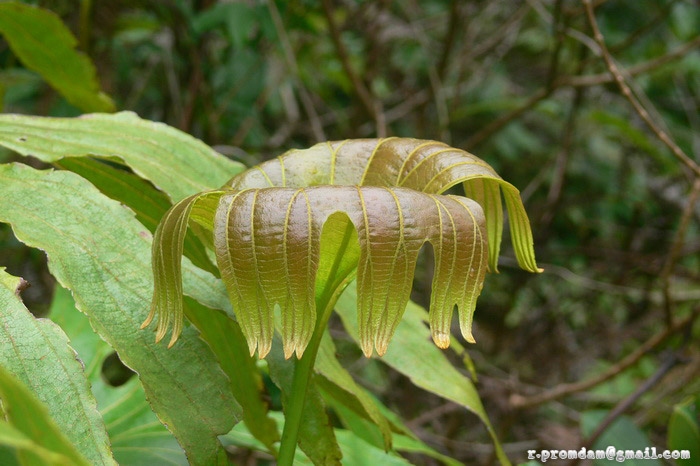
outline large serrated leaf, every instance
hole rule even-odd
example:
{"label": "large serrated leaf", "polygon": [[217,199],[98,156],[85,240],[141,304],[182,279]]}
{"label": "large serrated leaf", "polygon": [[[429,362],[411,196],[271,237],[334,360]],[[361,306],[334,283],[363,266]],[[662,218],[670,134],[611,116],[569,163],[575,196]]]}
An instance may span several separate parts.
{"label": "large serrated leaf", "polygon": [[106,358],[113,353],[112,348],[93,331],[88,318],[77,310],[69,291],[59,286],[55,291],[49,317],[65,331],[84,366],[110,439],[114,457],[119,464],[132,466],[167,465],[187,466],[187,462],[184,452],[170,432],[160,423],[147,402],[143,388],[135,376],[122,385],[115,387],[108,384],[102,374],[102,367]]}
{"label": "large serrated leaf", "polygon": [[108,96],[101,91],[96,76],[95,68],[88,57],[75,49],[77,41],[70,31],[53,12],[17,2],[2,2],[0,6],[0,32],[5,38],[18,58],[29,68],[37,72],[69,102],[84,111],[91,112],[114,112],[114,104]]}
{"label": "large serrated leaf", "polygon": [[237,323],[224,313],[207,308],[196,301],[188,299],[186,303],[186,313],[190,321],[195,325],[218,359],[219,363],[224,371],[228,376],[232,392],[236,399],[241,405],[243,411],[242,416],[243,420],[252,434],[272,451],[275,442],[279,441],[279,433],[275,424],[268,416],[268,405],[261,399],[262,380],[254,358],[248,354],[246,341]]}
{"label": "large serrated leaf", "polygon": [[62,330],[49,320],[35,318],[23,305],[18,295],[19,279],[7,274],[0,266],[0,366],[11,372],[17,379],[24,383],[47,408],[49,413],[63,433],[93,465],[114,465],[106,430],[82,367]]}
{"label": "large serrated leaf", "polygon": [[[160,418],[176,436],[193,464],[215,464],[224,457],[217,435],[227,432],[235,422],[239,408],[230,393],[227,380],[212,354],[193,329],[186,329],[182,343],[170,350],[153,342],[152,334],[137,329],[146,315],[152,290],[149,255],[150,235],[135,219],[132,212],[104,196],[82,178],[69,172],[38,171],[22,165],[1,165],[0,170],[0,198],[4,201],[0,210],[0,221],[10,223],[18,239],[29,246],[43,249],[48,254],[50,271],[62,285],[72,291],[78,308],[90,317],[93,328],[117,351],[124,362],[138,373],[150,402]],[[222,304],[215,299],[222,292],[210,283],[213,277],[200,271],[195,274],[186,273],[185,291],[194,290],[193,294],[201,294],[211,307],[218,308]]]}

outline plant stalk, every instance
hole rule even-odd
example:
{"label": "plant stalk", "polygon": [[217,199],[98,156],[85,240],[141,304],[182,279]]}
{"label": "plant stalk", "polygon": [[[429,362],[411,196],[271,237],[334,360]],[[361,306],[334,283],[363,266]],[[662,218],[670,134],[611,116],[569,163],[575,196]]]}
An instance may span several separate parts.
{"label": "plant stalk", "polygon": [[325,327],[333,307],[329,305],[329,310],[323,312],[324,316],[320,316],[310,342],[301,358],[296,362],[291,391],[285,414],[285,423],[282,435],[278,459],[278,466],[293,466],[295,452],[309,384],[312,376],[316,358]]}
{"label": "plant stalk", "polygon": [[316,309],[319,310],[311,339],[301,358],[295,364],[292,387],[285,410],[285,422],[277,462],[278,466],[293,466],[299,431],[303,415],[306,397],[311,380],[319,347],[332,311],[338,299],[346,287],[355,278],[355,273],[350,274],[337,284],[338,267],[347,248],[351,235],[352,223],[348,223],[343,239],[336,252],[334,262],[323,289],[316,297]]}

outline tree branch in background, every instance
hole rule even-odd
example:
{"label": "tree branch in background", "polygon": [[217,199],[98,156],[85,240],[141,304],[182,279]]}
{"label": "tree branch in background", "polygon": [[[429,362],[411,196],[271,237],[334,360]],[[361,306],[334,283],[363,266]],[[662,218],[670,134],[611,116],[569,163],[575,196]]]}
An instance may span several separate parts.
{"label": "tree branch in background", "polygon": [[681,220],[669,252],[666,258],[664,265],[660,274],[660,278],[662,286],[664,309],[666,319],[666,323],[669,328],[673,326],[673,314],[671,292],[671,276],[675,263],[681,255],[681,251],[684,244],[686,235],[700,192],[700,178],[696,178],[682,214]]}
{"label": "tree branch in background", "polygon": [[[625,70],[627,75],[634,76],[651,71],[686,55],[692,49],[700,46],[700,36],[698,36],[664,55],[630,67]],[[564,77],[556,84],[559,86],[571,86],[575,87],[588,86],[593,86],[612,82],[616,79],[609,73],[603,73],[599,74],[579,76]]]}
{"label": "tree branch in background", "polygon": [[468,27],[468,22],[465,26],[459,7],[461,0],[452,0],[450,7],[450,20],[447,32],[442,45],[442,49],[437,66],[437,74],[441,81],[445,78],[448,66],[450,62],[450,56],[456,40],[458,27],[463,30],[466,27]]}
{"label": "tree branch in background", "polygon": [[267,3],[269,9],[275,26],[276,31],[282,45],[283,50],[286,62],[293,74],[296,82],[301,102],[309,119],[314,138],[318,141],[326,140],[325,134],[312,100],[306,88],[301,81],[299,69],[298,65],[281,17],[274,1],[268,0]]}
{"label": "tree branch in background", "polygon": [[546,87],[540,89],[531,95],[529,99],[524,104],[508,113],[498,118],[467,139],[464,145],[470,151],[483,142],[489,137],[520,116],[532,108],[537,104],[551,95],[557,87]]}
{"label": "tree branch in background", "polygon": [[[584,87],[600,85],[615,81],[615,77],[607,73],[601,74],[563,77],[556,79],[550,87],[544,87],[533,93],[529,99],[519,107],[498,118],[473,135],[466,141],[465,146],[468,150],[472,150],[506,125],[534,107],[538,103],[547,98],[556,90],[561,87]],[[700,46],[700,35],[692,40],[664,55],[629,68],[626,72],[632,76],[649,72],[685,55],[689,51]]]}
{"label": "tree branch in background", "polygon": [[654,335],[643,343],[634,351],[617,363],[595,377],[584,381],[559,385],[536,395],[527,397],[519,394],[511,395],[510,404],[514,409],[522,409],[529,408],[579,392],[587,390],[613,378],[635,364],[645,355],[664,342],[671,336],[691,325],[700,314],[700,306],[695,308],[691,314],[680,321],[676,321],[673,325]]}
{"label": "tree branch in background", "polygon": [[372,95],[370,91],[354,70],[351,65],[349,56],[340,36],[340,32],[333,16],[333,10],[329,0],[323,0],[322,4],[328,25],[332,40],[344,70],[351,82],[356,95],[359,99],[368,114],[377,123],[377,137],[385,137],[387,133],[381,102]]}
{"label": "tree branch in background", "polygon": [[[584,440],[582,446],[586,448],[590,449],[611,424],[633,405],[639,398],[652,388],[679,362],[679,358],[677,354],[672,352],[666,355],[662,363],[655,373],[645,381],[631,394],[626,398],[618,403],[606,416],[600,423],[592,434]],[[574,466],[579,463],[579,459],[577,458],[569,462],[569,466]]]}
{"label": "tree branch in background", "polygon": [[694,173],[695,177],[700,176],[700,166],[686,155],[684,151],[673,141],[669,135],[654,122],[648,112],[634,95],[625,80],[621,72],[608,50],[601,32],[596,21],[591,0],[582,0],[590,26],[591,26],[596,43],[610,73],[620,89],[623,95],[630,103],[636,112],[649,128],[671,151],[675,157]]}

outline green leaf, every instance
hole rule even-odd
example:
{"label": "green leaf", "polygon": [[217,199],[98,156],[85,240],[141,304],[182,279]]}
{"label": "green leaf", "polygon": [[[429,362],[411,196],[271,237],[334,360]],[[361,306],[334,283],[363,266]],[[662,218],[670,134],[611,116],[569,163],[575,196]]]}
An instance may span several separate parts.
{"label": "green leaf", "polygon": [[402,452],[419,453],[431,458],[433,458],[441,462],[447,466],[462,466],[462,463],[438,452],[423,442],[415,438],[405,435],[398,434],[394,436],[394,446],[396,450]]}
{"label": "green leaf", "polygon": [[[645,448],[649,447],[651,443],[649,439],[635,424],[630,417],[624,415],[619,417],[600,435],[591,449],[596,450],[604,450],[609,446],[614,446],[618,454],[624,454],[624,450],[631,450],[644,452]],[[584,436],[589,436],[605,417],[609,412],[601,410],[592,410],[581,413],[581,430]],[[656,459],[625,459],[623,463],[635,466],[641,466],[645,465],[654,466],[660,466],[661,462]],[[598,459],[594,460],[594,465],[598,466],[619,464],[619,462],[615,457],[610,459]]]}
{"label": "green leaf", "polygon": [[677,465],[694,464],[700,456],[700,427],[698,409],[700,405],[700,396],[696,396],[695,399],[690,398],[674,406],[668,426],[668,432],[667,445],[669,450],[688,450],[690,459],[676,459]]}
{"label": "green leaf", "polygon": [[[371,465],[394,466],[402,466],[409,465],[409,462],[395,454],[390,454],[363,440],[352,432],[344,429],[333,429],[342,453],[342,466],[364,466]],[[241,446],[260,451],[265,451],[263,446],[246,430],[245,425],[241,423],[221,439],[225,444]],[[310,461],[303,452],[297,449],[294,460],[295,465],[304,465],[319,464]],[[282,428],[285,420],[280,412],[272,412],[272,416]]]}
{"label": "green leaf", "polygon": [[[350,407],[337,398],[332,398],[331,405],[343,424],[357,437],[377,448],[382,449],[381,435],[376,424],[365,419],[360,416]],[[393,448],[384,448],[385,451],[404,451],[408,452],[419,453],[438,460],[444,464],[450,466],[458,466],[462,463],[439,453],[418,439],[401,434],[393,433]]]}
{"label": "green leaf", "polygon": [[[415,385],[446,399],[463,406],[478,416],[486,427],[493,440],[499,460],[502,464],[510,464],[499,443],[473,383],[456,369],[440,350],[430,344],[428,338],[429,332],[423,323],[425,319],[425,311],[413,302],[409,301],[402,322],[398,327],[394,336],[394,343],[382,358],[383,362],[411,379]],[[355,300],[357,295],[356,286],[351,284],[337,302],[336,309],[342,320],[345,327],[353,338],[359,341],[359,332],[357,324]]]}
{"label": "green leaf", "polygon": [[132,466],[169,465],[188,466],[188,462],[184,452],[173,436],[160,422],[149,406],[143,388],[137,378],[133,378],[119,387],[112,387],[101,381],[94,381],[94,390],[109,433],[115,458],[119,464]]}
{"label": "green leaf", "polygon": [[350,431],[341,429],[336,429],[336,435],[343,454],[343,464],[347,466],[379,465],[386,466],[403,466],[412,464],[403,458],[395,454],[387,453],[381,449],[366,442]]}
{"label": "green leaf", "polygon": [[484,161],[472,154],[437,141],[393,137],[381,139],[360,139],[320,143],[306,150],[291,150],[276,159],[265,162],[232,178],[226,185],[233,189],[273,187],[304,187],[328,184],[394,187],[403,187],[431,194],[439,194],[458,184],[463,184],[466,194],[478,202],[484,210],[486,216],[490,251],[489,263],[492,271],[496,272],[503,224],[501,190],[504,195],[511,223],[511,235],[518,262],[523,269],[533,272],[541,271],[536,265],[529,222],[517,189],[503,179]]}
{"label": "green leaf", "polygon": [[70,466],[70,460],[64,456],[50,451],[46,449],[25,435],[6,421],[0,420],[0,464],[7,466],[20,466],[16,454],[19,453],[25,457],[30,454],[34,465],[53,465]]}
{"label": "green leaf", "polygon": [[200,141],[189,135],[164,124],[141,119],[130,111],[115,114],[92,114],[74,118],[52,118],[15,115],[0,115],[0,144],[25,156],[31,155],[49,163],[65,158],[90,155],[97,157],[122,161],[141,177],[151,182],[169,196],[174,202],[198,192],[219,186],[232,176],[243,170],[243,166],[224,157]]}
{"label": "green leaf", "polygon": [[337,402],[352,409],[362,417],[370,420],[376,427],[380,436],[381,446],[386,450],[390,449],[392,436],[390,424],[380,411],[372,398],[366,390],[356,384],[349,372],[342,366],[335,356],[335,346],[327,332],[322,339],[317,357],[315,369],[320,375],[317,379],[320,387],[327,393],[331,393]]}
{"label": "green leaf", "polygon": [[262,380],[254,358],[248,355],[247,344],[238,324],[228,315],[222,312],[209,309],[193,300],[187,300],[185,311],[189,320],[195,325],[218,358],[219,363],[228,376],[232,393],[243,409],[243,420],[252,434],[272,451],[274,442],[279,441],[279,433],[273,420],[267,416],[268,408],[261,398]]}
{"label": "green leaf", "polygon": [[[152,407],[185,449],[192,464],[216,464],[224,453],[216,437],[228,431],[235,422],[239,409],[230,392],[227,378],[219,367],[212,353],[191,328],[186,329],[180,344],[170,350],[154,343],[151,333],[137,330],[145,317],[152,289],[149,254],[149,234],[128,209],[104,196],[85,180],[69,172],[39,171],[20,165],[1,165],[0,170],[0,198],[4,200],[0,213],[0,221],[10,223],[18,239],[28,245],[45,250],[49,259],[49,269],[61,284],[72,291],[78,308],[90,317],[91,325],[118,353],[123,362],[138,373]],[[224,305],[217,297],[223,296],[222,289],[210,274],[195,269],[186,260],[185,292],[190,292],[211,308],[220,308]]]}
{"label": "green leaf", "polygon": [[0,365],[28,387],[47,408],[50,415],[62,432],[93,465],[110,465],[114,464],[104,423],[97,409],[96,403],[80,363],[75,357],[75,353],[63,331],[51,321],[44,319],[37,319],[29,313],[19,298],[19,288],[22,280],[7,274],[0,266]]}
{"label": "green leaf", "polygon": [[16,2],[2,2],[0,6],[0,33],[4,35],[15,55],[29,68],[37,72],[70,103],[87,112],[114,112],[114,103],[105,93],[101,92],[94,66],[86,55],[75,50],[77,41],[70,31],[55,14],[50,11]]}
{"label": "green leaf", "polygon": [[55,292],[50,311],[50,318],[65,331],[84,366],[100,411],[106,425],[115,458],[119,464],[132,466],[167,465],[188,465],[184,452],[170,432],[160,423],[147,402],[143,388],[136,377],[130,379],[122,386],[114,387],[107,384],[102,374],[102,366],[106,357],[113,353],[112,348],[93,331],[88,318],[77,310],[69,291],[59,286]]}
{"label": "green leaf", "polygon": [[[167,195],[157,190],[148,182],[125,170],[113,167],[107,163],[87,157],[68,157],[54,163],[58,167],[69,170],[78,174],[89,181],[109,197],[118,201],[131,208],[136,215],[137,220],[151,232],[155,232],[160,220],[171,206]],[[185,238],[184,247],[184,253],[196,266],[213,273],[218,273],[208,256],[202,244],[191,233]]]}
{"label": "green leaf", "polygon": [[29,465],[46,464],[89,466],[90,462],[86,460],[63,434],[61,430],[55,423],[44,406],[23,383],[16,379],[0,364],[0,399],[2,403],[2,412],[7,422],[0,421],[0,437],[5,445],[9,445],[19,449],[17,453],[21,463]]}

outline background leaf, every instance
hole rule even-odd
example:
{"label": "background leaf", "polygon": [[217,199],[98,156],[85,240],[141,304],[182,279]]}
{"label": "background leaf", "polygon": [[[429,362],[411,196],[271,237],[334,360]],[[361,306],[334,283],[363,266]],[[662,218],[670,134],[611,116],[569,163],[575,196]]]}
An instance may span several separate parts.
{"label": "background leaf", "polygon": [[[598,450],[604,450],[609,446],[614,446],[618,452],[626,450],[635,450],[644,451],[644,449],[651,446],[650,440],[635,424],[630,417],[623,415],[615,420],[598,438],[591,449]],[[590,435],[593,431],[607,415],[607,412],[602,410],[592,410],[584,413],[581,418],[581,431],[584,436]],[[654,466],[659,466],[663,463],[656,459],[626,459],[624,464],[631,464],[635,466],[649,465]],[[620,464],[614,459],[596,459],[593,463],[597,466]]]}
{"label": "background leaf", "polygon": [[49,414],[65,436],[93,465],[114,465],[106,430],[81,364],[63,331],[48,319],[37,319],[25,308],[19,297],[20,279],[9,275],[0,266],[0,366],[9,371],[29,388],[32,392],[47,408]]}
{"label": "background leaf", "polygon": [[21,464],[52,464],[86,466],[90,464],[76,449],[74,445],[64,436],[60,428],[56,425],[45,407],[23,383],[13,377],[4,367],[0,366],[0,398],[2,402],[2,412],[8,421],[0,421],[0,437],[6,445],[18,448],[17,454]]}
{"label": "background leaf", "polygon": [[[409,301],[403,320],[396,329],[393,343],[382,358],[383,362],[410,378],[415,385],[463,406],[478,416],[486,427],[493,440],[497,456],[501,464],[510,464],[502,449],[476,390],[472,382],[455,368],[440,350],[429,341],[430,333],[424,323],[427,313],[416,304]],[[357,317],[355,307],[356,287],[353,282],[338,300],[336,307],[345,327],[353,338],[358,341]]]}
{"label": "background leaf", "polygon": [[687,450],[689,453],[689,459],[685,459],[675,460],[678,465],[689,465],[696,461],[700,456],[700,419],[698,411],[698,406],[700,406],[700,396],[696,396],[674,406],[672,414],[669,421],[667,447],[672,450]]}
{"label": "background leaf", "polygon": [[95,67],[87,56],[75,50],[77,41],[70,31],[53,12],[18,2],[1,2],[0,7],[0,32],[5,38],[18,58],[29,68],[37,72],[69,102],[85,112],[114,112],[114,104],[110,98],[102,92],[96,77]]}

